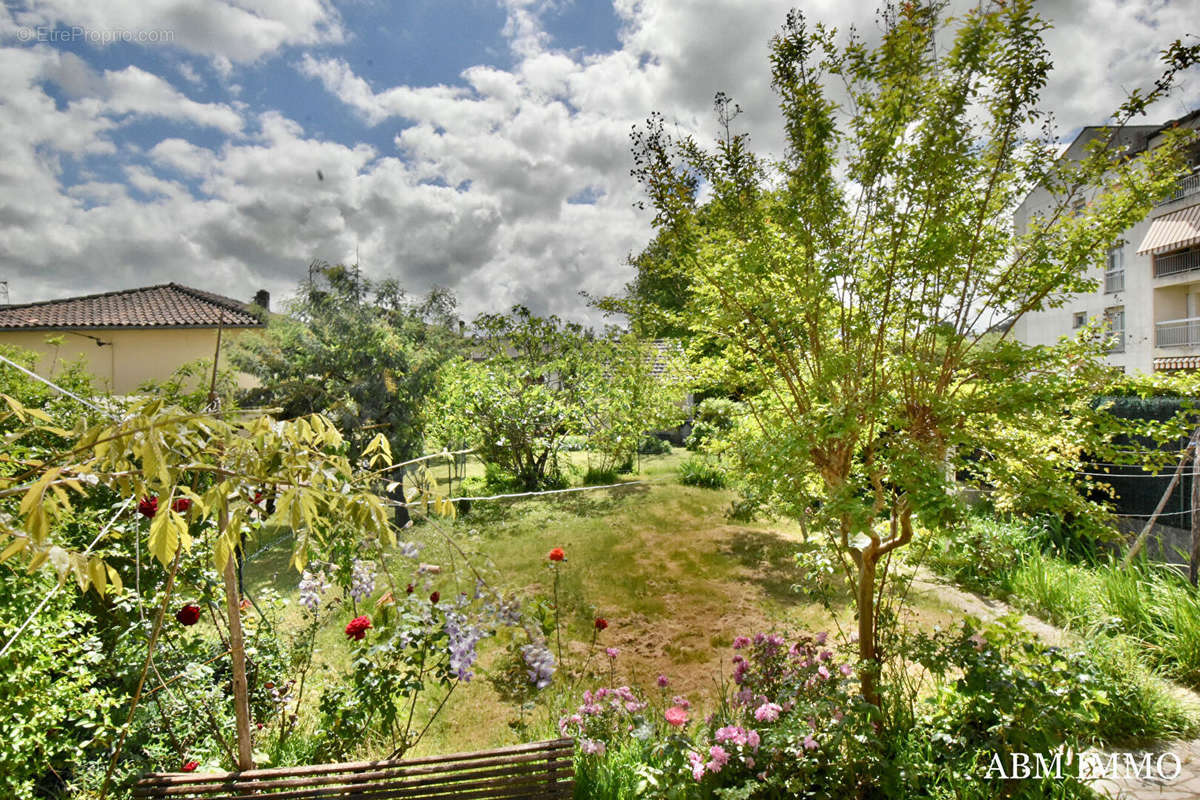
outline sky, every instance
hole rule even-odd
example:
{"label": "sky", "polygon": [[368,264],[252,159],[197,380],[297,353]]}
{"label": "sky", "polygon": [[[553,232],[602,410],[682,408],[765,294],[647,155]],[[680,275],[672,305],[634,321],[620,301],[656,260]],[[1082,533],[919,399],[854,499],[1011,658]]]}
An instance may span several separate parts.
{"label": "sky", "polygon": [[[615,294],[633,275],[626,261],[651,239],[651,213],[634,207],[641,194],[631,175],[630,129],[654,110],[663,113],[670,129],[709,141],[716,132],[712,95],[724,90],[745,110],[740,120],[758,152],[780,154],[783,136],[769,82],[768,43],[793,5],[815,20],[877,38],[875,3],[840,0],[290,0],[43,0],[0,7],[0,281],[7,281],[9,302],[21,303],[174,281],[245,300],[266,288],[276,309],[293,293],[313,259],[358,265],[369,278],[395,278],[414,296],[437,284],[454,290],[464,318],[518,304],[584,322],[600,321],[583,296]],[[1130,88],[1148,85],[1160,72],[1157,53],[1175,39],[1200,32],[1193,0],[1041,0],[1037,8],[1054,26],[1046,38],[1057,66],[1043,97],[1066,139],[1082,125],[1103,122]],[[1160,123],[1200,106],[1200,76],[1195,69],[1160,110]]]}

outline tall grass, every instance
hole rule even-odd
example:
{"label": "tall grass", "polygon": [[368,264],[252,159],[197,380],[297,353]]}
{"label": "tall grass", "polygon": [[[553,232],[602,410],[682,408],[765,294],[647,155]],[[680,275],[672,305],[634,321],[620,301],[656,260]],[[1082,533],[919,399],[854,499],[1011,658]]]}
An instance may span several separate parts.
{"label": "tall grass", "polygon": [[646,796],[649,789],[639,768],[651,759],[650,749],[645,743],[635,740],[625,740],[599,757],[583,755],[577,752],[575,759],[575,778],[574,797],[578,800],[631,800]]}
{"label": "tall grass", "polygon": [[1053,623],[1089,635],[1100,632],[1131,637],[1140,645],[1142,656],[1168,676],[1194,688],[1200,688],[1200,595],[1173,566],[1141,560],[1125,570],[1103,556],[1087,564],[1057,555],[1043,525],[977,516],[942,538],[928,560],[932,568],[963,585],[1001,597]]}
{"label": "tall grass", "polygon": [[1085,638],[1084,653],[1108,698],[1096,731],[1097,738],[1103,742],[1123,742],[1193,738],[1200,730],[1200,722],[1196,716],[1198,709],[1184,704],[1176,690],[1146,664],[1144,648],[1138,640],[1120,634],[1090,636]]}
{"label": "tall grass", "polygon": [[1022,555],[1008,581],[1012,593],[1033,613],[1060,626],[1075,628],[1085,627],[1096,614],[1097,579],[1093,571],[1081,566],[1068,563],[1037,551]]}

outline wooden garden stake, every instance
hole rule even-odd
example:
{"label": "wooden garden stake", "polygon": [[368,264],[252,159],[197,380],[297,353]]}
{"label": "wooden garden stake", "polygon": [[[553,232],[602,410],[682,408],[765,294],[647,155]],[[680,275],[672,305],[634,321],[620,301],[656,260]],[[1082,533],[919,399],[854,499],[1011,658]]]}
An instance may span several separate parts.
{"label": "wooden garden stake", "polygon": [[1198,572],[1200,565],[1200,447],[1194,447],[1191,500],[1191,520],[1192,538],[1189,565],[1189,580],[1193,586],[1197,586]]}
{"label": "wooden garden stake", "polygon": [[[248,696],[248,685],[245,663],[245,651],[240,616],[240,599],[238,595],[235,556],[231,551],[224,566],[224,582],[230,633],[230,647],[233,677],[233,687],[238,745],[238,770],[248,770],[254,768],[252,752]],[[228,511],[222,511],[220,517],[220,535],[224,537],[228,524]]]}
{"label": "wooden garden stake", "polygon": [[[1121,565],[1123,570],[1128,568],[1143,546],[1154,524],[1164,508],[1170,496],[1178,482],[1190,455],[1198,451],[1196,444],[1200,428],[1193,435],[1169,484],[1149,519],[1124,558]],[[1193,553],[1196,545],[1195,534],[1196,523],[1195,508],[1195,480],[1197,476],[1193,475]]]}

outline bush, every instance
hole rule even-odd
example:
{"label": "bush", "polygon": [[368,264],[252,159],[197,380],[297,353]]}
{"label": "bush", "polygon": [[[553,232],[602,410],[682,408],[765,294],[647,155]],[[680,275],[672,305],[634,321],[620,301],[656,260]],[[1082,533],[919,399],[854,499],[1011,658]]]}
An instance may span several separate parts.
{"label": "bush", "polygon": [[680,482],[685,485],[714,489],[726,488],[727,480],[724,471],[719,467],[701,458],[693,457],[681,463],[679,467]]}
{"label": "bush", "polygon": [[704,400],[697,406],[692,431],[685,443],[686,448],[693,451],[703,450],[732,431],[743,410],[741,403],[725,398],[711,397]]}
{"label": "bush", "polygon": [[[665,684],[655,700],[626,686],[585,691],[576,711],[560,719],[560,732],[576,737],[585,785],[602,787],[601,797],[656,796],[679,797],[779,797],[840,798],[857,796],[863,787],[874,785],[879,762],[872,706],[866,706],[856,694],[852,666],[836,662],[823,634],[802,637],[789,646],[781,635],[761,634],[735,639],[733,685],[726,687],[717,712],[701,720],[685,696],[670,697]],[[628,794],[629,778],[615,778],[618,770],[637,780],[633,794]]]}
{"label": "bush", "polygon": [[666,440],[650,434],[645,434],[641,439],[638,446],[638,453],[642,455],[662,455],[669,454],[672,450],[670,442]]}
{"label": "bush", "polygon": [[1034,534],[1029,529],[1017,523],[1004,521],[989,516],[972,514],[960,525],[956,525],[932,542],[926,563],[936,572],[972,590],[1003,595],[1011,591],[1012,575],[1023,554],[1030,552]]}
{"label": "bush", "polygon": [[619,473],[617,468],[604,468],[594,467],[588,469],[585,473],[582,480],[584,486],[602,486],[616,483],[619,478]]}

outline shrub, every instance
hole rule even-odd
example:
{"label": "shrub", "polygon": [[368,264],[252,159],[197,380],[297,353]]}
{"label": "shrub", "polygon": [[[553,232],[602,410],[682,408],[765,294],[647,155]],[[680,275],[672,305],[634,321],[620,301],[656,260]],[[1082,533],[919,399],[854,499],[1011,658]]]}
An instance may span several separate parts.
{"label": "shrub", "polygon": [[[872,708],[855,695],[850,664],[837,664],[823,634],[802,637],[789,646],[780,635],[760,634],[734,640],[733,685],[726,687],[717,712],[698,722],[686,697],[670,698],[665,684],[657,702],[628,687],[604,688],[585,692],[577,711],[560,719],[560,732],[577,737],[583,774],[588,775],[588,786],[603,781],[618,791],[601,796],[625,797],[611,776],[617,761],[637,778],[636,794],[660,796],[790,797],[833,798],[856,796],[861,788],[874,783],[879,762]],[[634,767],[627,762],[637,753],[644,759]]]}
{"label": "shrub", "polygon": [[672,450],[671,444],[666,440],[650,434],[644,434],[641,439],[638,446],[638,453],[642,455],[660,455],[669,454]]}
{"label": "shrub", "polygon": [[592,467],[587,470],[582,479],[583,485],[592,486],[600,486],[612,484],[617,482],[620,474],[617,468],[607,468]]}
{"label": "shrub", "polygon": [[727,483],[726,475],[720,467],[702,458],[692,457],[681,463],[679,467],[680,482],[685,485],[714,489],[724,488]]}
{"label": "shrub", "polygon": [[1011,590],[1012,574],[1022,555],[1030,550],[1033,533],[1017,523],[1002,521],[989,516],[972,514],[960,525],[953,526],[943,535],[932,542],[926,563],[934,570],[957,583],[973,590],[1004,595]]}
{"label": "shrub", "polygon": [[694,451],[705,449],[732,431],[743,409],[740,403],[726,398],[712,397],[704,400],[697,406],[692,431],[685,443],[686,448]]}

